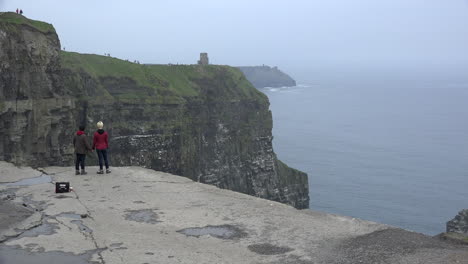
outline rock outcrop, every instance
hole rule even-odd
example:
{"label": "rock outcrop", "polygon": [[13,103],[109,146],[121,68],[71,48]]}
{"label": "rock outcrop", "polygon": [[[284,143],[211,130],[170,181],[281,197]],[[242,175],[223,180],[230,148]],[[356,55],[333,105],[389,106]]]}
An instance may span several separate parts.
{"label": "rock outcrop", "polygon": [[79,124],[86,124],[90,135],[96,122],[102,119],[111,137],[110,158],[113,166],[136,165],[184,176],[197,181],[236,191],[293,205],[298,208],[308,208],[308,186],[306,174],[288,167],[277,159],[272,147],[272,118],[267,97],[255,89],[238,69],[225,66],[205,65],[140,65],[109,57],[60,51],[60,42],[51,24],[29,20],[13,13],[0,13],[0,135],[0,159],[22,165],[40,166],[55,165],[72,165],[74,157],[71,139]]}
{"label": "rock outcrop", "polygon": [[460,211],[457,216],[453,219],[447,222],[446,227],[446,232],[438,235],[437,237],[443,240],[446,240],[458,244],[468,245],[468,209],[463,209],[465,210]]}
{"label": "rock outcrop", "polygon": [[451,232],[463,234],[468,236],[468,209],[463,209],[465,210],[460,211],[456,217],[448,222],[447,223],[447,232]]}
{"label": "rock outcrop", "polygon": [[264,66],[248,66],[238,67],[245,75],[248,80],[257,88],[272,87],[283,87],[296,86],[295,80],[285,73],[281,71],[276,67],[271,67],[263,65]]}
{"label": "rock outcrop", "polygon": [[71,99],[62,83],[60,58],[60,43],[54,28],[49,24],[41,22],[28,20],[21,16],[11,13],[0,13],[0,135],[0,159],[14,162],[18,164],[40,165],[47,164],[67,164],[72,158],[72,151],[69,144],[69,129],[75,127],[73,108],[75,108],[74,100]]}

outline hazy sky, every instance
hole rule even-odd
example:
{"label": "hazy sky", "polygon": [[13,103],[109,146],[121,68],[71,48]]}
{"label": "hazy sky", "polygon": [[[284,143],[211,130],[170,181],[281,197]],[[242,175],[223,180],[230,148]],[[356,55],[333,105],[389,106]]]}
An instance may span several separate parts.
{"label": "hazy sky", "polygon": [[0,10],[12,11],[21,7],[27,17],[52,23],[57,30],[63,47],[70,51],[101,54],[108,53],[116,57],[150,63],[195,63],[200,52],[208,52],[211,62],[218,64],[241,65],[254,65],[265,64],[291,68],[301,65],[401,65],[447,65],[468,64],[468,0],[197,0],[142,0],[138,1],[102,0],[56,1],[50,0],[0,0]]}

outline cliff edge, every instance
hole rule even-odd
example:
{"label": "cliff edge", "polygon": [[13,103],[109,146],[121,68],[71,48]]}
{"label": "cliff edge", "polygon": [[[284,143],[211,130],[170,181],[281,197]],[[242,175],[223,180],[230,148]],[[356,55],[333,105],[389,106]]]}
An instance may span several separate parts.
{"label": "cliff edge", "polygon": [[140,166],[184,176],[196,181],[292,205],[298,208],[307,208],[309,200],[307,174],[288,167],[277,159],[272,147],[272,118],[267,97],[255,89],[238,69],[232,67],[211,65],[141,65],[110,57],[61,51],[59,39],[52,25],[28,19],[14,13],[0,13],[0,132],[3,136],[0,142],[0,159],[20,165],[42,166],[55,165],[67,166],[73,163],[74,157],[71,138],[79,124],[87,124],[87,133],[91,134],[96,122],[102,119],[111,137],[110,158],[113,166]]}

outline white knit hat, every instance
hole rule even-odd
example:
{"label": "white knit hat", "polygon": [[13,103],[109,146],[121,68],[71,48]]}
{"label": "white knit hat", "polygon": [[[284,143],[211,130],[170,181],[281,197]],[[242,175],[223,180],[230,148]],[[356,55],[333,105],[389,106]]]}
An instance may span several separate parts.
{"label": "white knit hat", "polygon": [[98,129],[102,129],[103,127],[103,123],[104,122],[101,121],[97,122],[97,127]]}

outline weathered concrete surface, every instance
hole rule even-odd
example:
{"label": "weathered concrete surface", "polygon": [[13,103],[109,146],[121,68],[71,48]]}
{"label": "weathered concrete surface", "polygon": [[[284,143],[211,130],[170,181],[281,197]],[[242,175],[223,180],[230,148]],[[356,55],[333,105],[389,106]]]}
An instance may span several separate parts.
{"label": "weathered concrete surface", "polygon": [[[40,225],[27,231],[22,230],[19,236],[11,236],[0,244],[0,263],[13,263],[11,259],[21,259],[25,263],[47,263],[43,262],[27,262],[28,254],[34,254],[32,259],[60,259],[60,263],[135,263],[287,263],[468,263],[468,246],[450,244],[431,237],[357,219],[327,214],[306,210],[300,211],[286,205],[194,182],[186,178],[136,167],[114,168],[112,174],[97,175],[92,173],[97,168],[88,168],[89,175],[75,176],[72,168],[53,167],[44,169],[55,181],[70,181],[75,192],[55,195],[53,183],[45,183],[28,186],[0,185],[0,194],[4,197],[9,193],[8,203],[26,204],[29,211],[41,213]],[[8,179],[14,181],[22,179],[21,170],[9,169]],[[23,220],[21,224],[37,222],[32,216],[37,214],[33,213],[31,217]],[[0,208],[0,216],[14,213]],[[9,225],[0,232],[5,233],[16,227]],[[0,168],[10,165],[1,162]],[[37,172],[33,177],[41,176],[41,172]],[[68,256],[67,262],[63,259]]]}
{"label": "weathered concrete surface", "polygon": [[41,173],[29,167],[24,167],[20,168],[15,166],[11,163],[6,162],[4,161],[0,161],[0,183],[6,183],[18,181],[24,179],[32,178],[37,177],[41,175]]}

